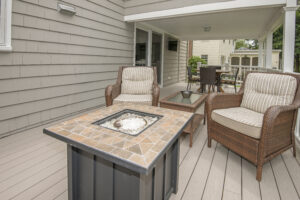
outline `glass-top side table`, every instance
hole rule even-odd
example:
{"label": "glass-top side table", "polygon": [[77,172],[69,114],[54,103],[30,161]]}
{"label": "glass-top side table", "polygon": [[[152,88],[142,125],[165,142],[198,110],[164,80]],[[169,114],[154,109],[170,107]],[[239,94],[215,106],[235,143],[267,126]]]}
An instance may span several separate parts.
{"label": "glass-top side table", "polygon": [[166,108],[183,111],[190,112],[194,113],[193,121],[192,119],[191,121],[186,127],[183,132],[190,134],[190,147],[192,147],[193,134],[199,126],[202,120],[204,119],[204,115],[202,114],[195,113],[196,112],[196,111],[205,101],[207,97],[207,94],[204,94],[194,93],[188,98],[183,98],[181,93],[180,91],[175,93],[174,93],[160,100],[160,107]]}

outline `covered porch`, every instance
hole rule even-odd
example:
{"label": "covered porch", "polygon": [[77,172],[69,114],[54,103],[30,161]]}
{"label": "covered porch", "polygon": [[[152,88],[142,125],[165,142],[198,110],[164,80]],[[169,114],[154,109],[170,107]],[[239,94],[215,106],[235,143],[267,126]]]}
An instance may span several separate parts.
{"label": "covered porch", "polygon": [[[134,22],[136,31],[140,27],[145,27],[148,31],[148,41],[152,42],[152,32],[159,32],[163,34],[162,57],[161,76],[163,81],[161,86],[168,85],[175,82],[168,79],[173,79],[174,70],[178,71],[175,77],[179,83],[185,80],[186,68],[186,60],[180,62],[184,54],[181,55],[180,49],[186,47],[186,54],[190,47],[187,41],[198,40],[249,39],[254,39],[259,41],[258,58],[258,66],[253,67],[235,66],[229,66],[233,69],[238,67],[242,82],[247,71],[255,71],[272,72],[281,71],[294,73],[294,58],[296,11],[299,7],[296,0],[269,0],[258,1],[245,0],[241,1],[229,1],[214,3],[197,5],[142,13],[144,12],[131,13],[125,16],[124,20],[128,22]],[[273,33],[283,24],[283,37],[282,60],[281,69],[272,69],[273,39]],[[165,35],[169,35],[179,40],[178,65],[167,63],[165,60],[169,61],[170,57],[165,56],[168,47],[166,42],[167,38]],[[151,45],[148,45],[148,65],[152,65],[151,58]],[[296,136],[300,141],[300,127],[299,121],[296,130]],[[177,69],[171,70],[172,67]],[[184,43],[184,47],[180,45]]]}
{"label": "covered porch", "polygon": [[[246,160],[216,142],[212,142],[212,148],[207,148],[207,130],[205,125],[201,125],[197,130],[194,139],[192,148],[189,147],[189,135],[183,134],[180,141],[180,154],[179,181],[178,194],[170,196],[172,200],[179,199],[189,200],[198,199],[247,199],[251,200],[300,199],[300,178],[299,173],[300,169],[299,148],[296,160],[293,156],[291,150],[289,150],[264,165],[263,170],[264,177],[260,183],[255,179],[256,167]],[[43,127],[39,127],[11,136],[4,138],[0,140],[0,187],[0,193],[1,199],[19,199],[64,200],[68,198],[67,185],[67,152],[66,144],[46,135],[42,134]],[[184,89],[186,85],[182,83],[163,88],[161,92],[161,98],[167,96],[176,91]],[[234,92],[229,87],[226,92]],[[52,123],[55,125],[58,121]]]}

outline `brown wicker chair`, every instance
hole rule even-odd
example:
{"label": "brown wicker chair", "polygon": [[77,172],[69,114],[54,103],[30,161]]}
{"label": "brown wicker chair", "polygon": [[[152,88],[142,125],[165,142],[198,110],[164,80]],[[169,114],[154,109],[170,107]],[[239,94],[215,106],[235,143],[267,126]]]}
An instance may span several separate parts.
{"label": "brown wicker chair", "polygon": [[[160,91],[160,89],[157,82],[157,71],[156,67],[140,67],[124,66],[119,68],[117,80],[115,84],[107,86],[105,92],[106,106],[111,106],[114,102],[114,101],[119,103],[122,102],[127,102],[142,103],[154,106],[158,106]],[[136,90],[134,94],[126,94],[125,101],[124,101],[119,98],[123,95],[122,88],[122,77],[123,71],[127,68],[133,72],[140,69],[144,71],[138,72],[136,73],[142,73],[135,76],[143,76],[145,75],[145,69],[147,73],[148,71],[153,72],[153,77],[151,76],[153,78],[152,89],[150,87],[150,93],[143,94],[143,91],[140,91]],[[145,97],[148,99],[139,101],[141,97],[145,99]],[[133,83],[135,89],[137,84],[135,84],[136,82]],[[148,70],[151,69],[153,70]]]}
{"label": "brown wicker chair", "polygon": [[[206,107],[208,124],[208,146],[211,147],[211,140],[213,139],[245,158],[257,166],[256,180],[260,181],[262,176],[262,165],[266,162],[290,148],[293,148],[293,155],[296,156],[295,141],[294,133],[298,109],[300,106],[300,75],[284,73],[263,73],[253,72],[247,74],[245,81],[237,94],[210,94],[207,99],[205,107]],[[264,112],[256,113],[252,110],[244,108],[244,100],[242,99],[249,97],[249,87],[252,87],[253,82],[250,81],[254,79],[253,77],[263,76],[264,75],[269,76],[267,75],[279,76],[283,78],[288,78],[293,81],[292,86],[286,86],[286,81],[282,83],[290,91],[294,91],[294,96],[289,96],[289,105],[287,100],[283,102],[286,104],[277,105],[270,102],[274,101],[268,101],[264,102],[259,100],[260,96],[257,96],[259,103],[258,107],[262,107],[261,104],[267,105]],[[250,133],[250,128],[242,130],[240,126],[238,131],[234,120],[223,118],[226,111],[228,116],[232,111],[233,119],[236,114],[233,110],[244,109],[252,115],[257,116],[251,120],[258,121],[262,120],[260,129],[252,129]],[[268,84],[262,86],[262,79],[257,84],[262,90],[268,88]],[[246,121],[248,116],[236,116]],[[274,85],[273,90],[277,83],[273,81]],[[269,84],[271,81],[272,77],[269,77]],[[257,99],[251,99],[254,103]],[[248,130],[248,135],[244,133]],[[247,85],[248,78],[250,83]],[[230,122],[225,120],[231,120]],[[256,131],[256,137],[254,134]]]}

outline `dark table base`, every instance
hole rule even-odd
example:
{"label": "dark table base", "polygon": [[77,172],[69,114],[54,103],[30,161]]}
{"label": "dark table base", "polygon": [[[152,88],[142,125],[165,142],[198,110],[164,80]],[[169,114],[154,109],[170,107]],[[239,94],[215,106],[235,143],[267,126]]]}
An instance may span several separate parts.
{"label": "dark table base", "polygon": [[178,185],[179,153],[179,140],[177,139],[174,143],[159,160],[158,160],[149,174],[141,174],[126,168],[126,166],[121,166],[85,151],[70,145],[68,145],[68,192],[69,200],[151,200],[168,199],[172,193],[177,193]]}

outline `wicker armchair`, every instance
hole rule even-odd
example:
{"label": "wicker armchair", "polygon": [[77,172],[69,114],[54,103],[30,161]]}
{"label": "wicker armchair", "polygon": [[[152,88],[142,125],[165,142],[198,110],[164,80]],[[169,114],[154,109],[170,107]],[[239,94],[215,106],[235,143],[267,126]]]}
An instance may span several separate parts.
{"label": "wicker armchair", "polygon": [[266,162],[290,148],[293,148],[293,155],[296,156],[295,141],[294,133],[298,109],[300,106],[300,75],[284,73],[263,73],[253,72],[247,74],[245,81],[240,90],[237,94],[210,94],[206,102],[206,107],[208,123],[208,146],[211,147],[211,140],[213,139],[245,158],[257,166],[256,180],[260,181],[262,176],[262,165]]}
{"label": "wicker armchair", "polygon": [[115,84],[107,86],[105,91],[106,107],[116,103],[130,102],[137,103],[145,104],[147,105],[158,106],[159,97],[160,93],[160,89],[157,82],[157,71],[156,67],[128,67],[130,66],[124,67],[124,66],[119,68],[117,80]]}

